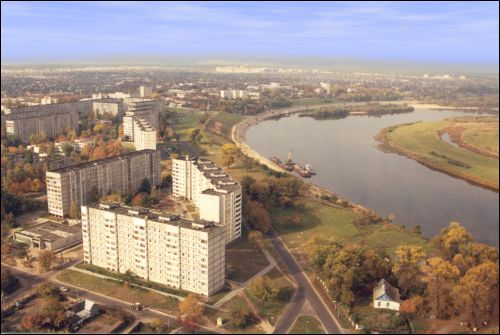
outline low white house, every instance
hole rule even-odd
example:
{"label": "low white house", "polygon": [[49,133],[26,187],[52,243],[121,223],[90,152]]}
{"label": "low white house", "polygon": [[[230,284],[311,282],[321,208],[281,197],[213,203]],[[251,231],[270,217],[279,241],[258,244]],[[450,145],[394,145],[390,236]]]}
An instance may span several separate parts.
{"label": "low white house", "polygon": [[384,309],[388,309],[398,311],[402,302],[399,291],[398,289],[390,285],[385,279],[381,279],[377,284],[373,290],[373,300],[374,308]]}

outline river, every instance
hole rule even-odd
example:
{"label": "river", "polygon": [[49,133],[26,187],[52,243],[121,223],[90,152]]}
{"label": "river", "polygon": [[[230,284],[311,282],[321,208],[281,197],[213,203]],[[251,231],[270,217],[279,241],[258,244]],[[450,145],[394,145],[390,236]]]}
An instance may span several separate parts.
{"label": "river", "polygon": [[447,118],[474,114],[449,110],[443,111],[424,109],[416,109],[413,113],[386,115],[381,117],[353,116],[338,120],[315,120],[311,118],[294,115],[276,120],[266,120],[249,128],[246,133],[245,141],[250,147],[265,157],[277,156],[285,160],[290,148],[293,153],[293,159],[300,164],[310,163],[317,173],[310,181],[354,202],[367,207],[384,216],[394,214],[397,222],[410,227],[420,225],[425,236],[430,237],[435,235],[451,221],[458,221],[463,225],[481,242],[496,246],[499,244],[499,194],[437,171],[432,170],[413,160],[397,154],[383,152],[378,149],[374,137],[382,128],[392,125],[420,121],[432,121]]}

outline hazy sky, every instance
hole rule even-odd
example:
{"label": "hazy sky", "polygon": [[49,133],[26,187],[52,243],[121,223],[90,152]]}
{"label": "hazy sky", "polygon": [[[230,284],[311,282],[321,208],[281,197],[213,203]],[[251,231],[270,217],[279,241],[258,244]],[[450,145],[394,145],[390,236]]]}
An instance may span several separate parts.
{"label": "hazy sky", "polygon": [[386,2],[306,2],[302,3],[194,2],[159,3],[155,2],[9,2],[1,3],[1,52],[2,62],[85,59],[103,57],[122,57],[146,55],[216,55],[329,56],[384,60],[490,63],[498,64],[499,51],[499,6],[497,2],[390,3]]}

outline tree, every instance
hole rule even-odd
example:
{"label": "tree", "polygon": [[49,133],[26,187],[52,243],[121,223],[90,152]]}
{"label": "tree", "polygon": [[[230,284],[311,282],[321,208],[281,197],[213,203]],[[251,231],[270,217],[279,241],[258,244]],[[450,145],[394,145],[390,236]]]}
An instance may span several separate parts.
{"label": "tree", "polygon": [[99,191],[97,187],[95,185],[90,191],[87,199],[89,203],[93,203],[98,201],[99,199]]}
{"label": "tree", "polygon": [[76,202],[75,201],[71,201],[69,212],[69,216],[71,219],[75,219],[75,220],[80,218],[80,212]]}
{"label": "tree", "polygon": [[141,193],[137,193],[132,200],[132,204],[135,206],[142,206],[144,202],[144,195]]}
{"label": "tree", "polygon": [[61,147],[66,157],[69,157],[73,151],[74,149],[73,145],[69,144],[71,143],[65,142]]}
{"label": "tree", "polygon": [[252,227],[253,229],[261,231],[264,233],[268,232],[271,226],[271,221],[270,216],[268,212],[261,203],[255,201],[251,201],[248,203],[247,216],[248,222]]}
{"label": "tree", "polygon": [[451,293],[456,281],[458,278],[460,273],[458,268],[451,263],[439,257],[429,258],[428,265],[424,268],[428,275],[427,298],[429,300],[432,309],[437,318],[446,318],[451,316],[453,312],[453,302]]}
{"label": "tree", "polygon": [[265,276],[260,276],[262,277],[258,277],[251,282],[249,288],[249,292],[254,296],[264,302],[269,302],[274,300],[278,297],[279,291],[278,289],[274,287],[269,277]]}
{"label": "tree", "polygon": [[465,315],[468,322],[475,326],[480,325],[483,321],[491,319],[498,320],[499,290],[499,271],[498,264],[491,262],[487,262],[470,269],[460,280],[457,286],[453,288],[452,294],[455,307],[458,312]]}
{"label": "tree", "polygon": [[248,171],[252,170],[255,164],[255,162],[252,158],[245,155],[243,157],[243,166],[245,170],[245,171],[249,172]]}
{"label": "tree", "polygon": [[10,270],[4,268],[1,272],[1,289],[4,294],[7,294],[13,291],[18,287],[19,283],[18,279],[16,277],[11,274]]}
{"label": "tree", "polygon": [[199,298],[196,294],[190,293],[184,300],[179,303],[179,307],[180,314],[185,316],[185,318],[191,318],[195,320],[202,316],[204,311],[203,305],[201,305]]}
{"label": "tree", "polygon": [[248,238],[253,241],[257,244],[260,244],[263,236],[262,232],[257,230],[253,230],[248,234]]}
{"label": "tree", "polygon": [[400,312],[410,318],[411,318],[415,316],[423,317],[424,311],[424,299],[421,295],[417,295],[405,300],[404,300],[400,307]]}
{"label": "tree", "polygon": [[438,246],[443,256],[448,260],[452,260],[455,255],[459,252],[462,247],[466,246],[469,242],[473,240],[472,235],[463,227],[457,222],[451,222],[447,228],[444,228],[439,236],[433,239],[434,243]]}
{"label": "tree", "polygon": [[41,316],[37,314],[25,314],[21,320],[20,327],[23,330],[32,332],[41,326],[43,320],[42,316]]}
{"label": "tree", "polygon": [[418,277],[419,269],[421,264],[425,258],[425,254],[422,248],[418,246],[400,246],[396,251],[396,260],[394,263],[392,270],[398,280],[398,285],[404,294],[408,294],[411,292],[418,292],[422,289],[422,285]]}
{"label": "tree", "polygon": [[143,179],[139,188],[138,192],[143,193],[150,193],[151,191],[151,185],[150,181],[146,178],[143,178]]}
{"label": "tree", "polygon": [[222,154],[223,164],[228,168],[234,163],[236,159],[239,154],[239,150],[235,144],[224,144],[222,148]]}
{"label": "tree", "polygon": [[25,154],[24,162],[29,164],[33,164],[33,154],[31,150],[27,150]]}
{"label": "tree", "polygon": [[246,328],[250,323],[252,318],[252,313],[248,312],[243,309],[235,309],[231,314],[230,320],[229,320],[228,324],[231,328],[242,329]]}
{"label": "tree", "polygon": [[196,128],[191,128],[186,132],[188,133],[188,137],[190,142],[194,142],[198,140],[200,136],[200,129]]}
{"label": "tree", "polygon": [[50,270],[55,259],[55,256],[51,250],[46,249],[40,251],[38,258],[40,270],[41,272],[48,271]]}

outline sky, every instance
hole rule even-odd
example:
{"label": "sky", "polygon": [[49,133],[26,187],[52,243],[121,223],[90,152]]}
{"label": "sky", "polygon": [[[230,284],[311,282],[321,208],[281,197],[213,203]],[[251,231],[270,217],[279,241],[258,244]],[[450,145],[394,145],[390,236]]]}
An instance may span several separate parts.
{"label": "sky", "polygon": [[459,63],[478,63],[499,64],[499,2],[282,2],[116,2],[112,1],[92,2],[24,2],[2,1],[1,6],[1,63],[10,63],[78,60],[105,58],[109,59],[134,56],[190,56],[207,57],[216,55],[253,57],[339,57],[372,60]]}

